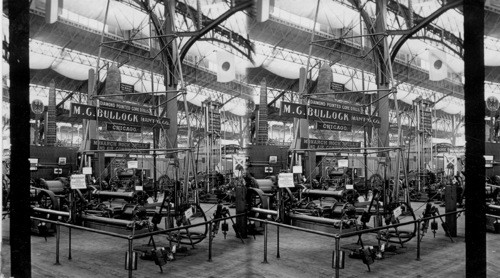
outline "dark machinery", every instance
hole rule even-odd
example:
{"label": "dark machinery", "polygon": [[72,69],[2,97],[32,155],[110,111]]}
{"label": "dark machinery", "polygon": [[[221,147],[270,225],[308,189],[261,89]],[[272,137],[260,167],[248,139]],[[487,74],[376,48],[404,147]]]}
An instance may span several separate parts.
{"label": "dark machinery", "polygon": [[[251,183],[249,187],[247,196],[248,212],[250,216],[265,219],[278,221],[300,227],[334,233],[339,233],[365,229],[371,225],[377,227],[416,220],[415,215],[409,204],[401,201],[389,201],[384,204],[383,191],[377,184],[372,184],[369,196],[360,196],[352,185],[341,185],[329,187],[325,189],[315,189],[309,188],[302,184],[295,184],[295,188],[278,188],[275,177],[264,179],[257,179],[251,178]],[[416,236],[416,224],[412,223],[396,229],[388,229],[377,234],[378,238],[388,242],[404,243]]]}
{"label": "dark machinery", "polygon": [[[179,199],[180,195],[179,184],[171,183],[172,187],[166,189],[163,200],[160,204],[148,204],[148,194],[144,191],[131,189],[127,191],[120,189],[118,191],[100,190],[94,185],[87,185],[87,189],[82,190],[70,188],[70,184],[67,178],[59,178],[51,181],[41,179],[33,183],[31,189],[31,197],[32,215],[36,217],[66,222],[98,229],[103,229],[116,232],[128,233],[132,230],[139,232],[144,229],[150,231],[158,229],[163,217],[165,217],[165,228],[172,228],[176,226],[190,225],[190,215],[201,216],[203,220],[207,220],[205,214],[198,205],[183,202]],[[191,231],[187,229],[174,235],[170,235],[168,239],[178,243],[194,245],[200,242],[206,237],[208,228],[206,224],[200,231]],[[33,221],[32,231],[42,235],[50,232],[52,226],[43,224],[39,221]],[[187,211],[194,212],[187,215]]]}

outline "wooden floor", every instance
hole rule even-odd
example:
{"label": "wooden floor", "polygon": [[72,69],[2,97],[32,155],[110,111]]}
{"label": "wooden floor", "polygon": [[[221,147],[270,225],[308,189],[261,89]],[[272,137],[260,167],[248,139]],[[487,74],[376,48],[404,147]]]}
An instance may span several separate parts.
{"label": "wooden floor", "polygon": [[[263,262],[264,236],[248,237],[243,244],[231,229],[226,239],[219,233],[214,240],[213,245],[212,261],[208,262],[208,240],[205,240],[186,253],[177,255],[176,260],[168,262],[163,268],[163,274],[153,261],[138,260],[138,269],[133,271],[133,277],[323,277],[334,277],[335,271],[332,267],[332,253],[334,246],[334,239],[281,228],[280,232],[280,258],[276,258],[276,228],[272,226],[269,230],[267,264]],[[128,247],[126,240],[80,231],[72,230],[72,260],[68,260],[68,229],[61,228],[61,240],[60,265],[55,265],[55,237],[44,238],[35,236],[31,237],[32,255],[32,277],[127,277],[128,271],[124,269],[125,253]],[[359,259],[345,258],[345,269],[340,270],[340,277],[465,277],[464,214],[458,218],[458,234],[453,243],[445,235],[440,225],[435,237],[429,231],[424,237],[422,243],[421,260],[416,261],[416,239],[409,242],[403,247],[398,246],[394,252],[386,252],[385,258],[376,261],[371,266],[371,272]],[[500,272],[500,234],[487,233],[487,269],[488,277],[497,277]],[[2,221],[3,228],[1,269],[4,276],[10,277],[9,217]],[[347,253],[359,247],[356,243],[357,238],[349,238],[341,240],[341,247]],[[365,245],[378,244],[373,236],[367,235],[363,237]],[[423,203],[414,203],[417,217],[422,215]],[[156,241],[161,245],[167,245],[165,237],[156,237]],[[134,247],[148,243],[146,239],[134,241]],[[213,216],[213,208],[206,215]]]}

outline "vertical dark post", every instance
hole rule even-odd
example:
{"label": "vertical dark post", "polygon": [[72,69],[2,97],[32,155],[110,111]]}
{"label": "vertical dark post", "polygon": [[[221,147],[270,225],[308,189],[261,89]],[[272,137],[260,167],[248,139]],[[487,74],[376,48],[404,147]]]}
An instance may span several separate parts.
{"label": "vertical dark post", "polygon": [[30,125],[29,82],[30,75],[29,64],[29,1],[8,0],[8,7],[9,29],[10,38],[8,52],[8,59],[10,67],[10,89],[9,93],[10,103],[11,157],[10,173],[11,187],[10,237],[11,255],[11,277],[31,277],[31,261],[29,201],[29,181],[30,177],[29,166]]}
{"label": "vertical dark post", "polygon": [[[167,148],[178,148],[178,141],[177,143],[178,132],[177,120],[178,106],[177,101],[175,100],[177,85],[177,79],[175,75],[177,59],[173,50],[172,43],[176,43],[171,41],[173,37],[168,36],[164,38],[160,39],[160,45],[164,51],[162,51],[162,61],[164,66],[163,71],[165,87],[168,92],[166,94],[166,99],[174,99],[173,101],[168,101],[165,106],[166,111],[166,115],[170,120],[170,127],[166,131],[166,144]],[[168,35],[172,35],[174,32],[174,22],[173,17],[175,9],[175,1],[171,0],[164,0],[165,10],[165,15],[167,15],[164,25],[163,34]],[[177,153],[170,153],[166,155],[171,158],[177,157]]]}
{"label": "vertical dark post", "polygon": [[128,264],[128,277],[131,278],[133,277],[132,273],[133,269],[133,263],[132,265],[133,255],[133,241],[131,237],[128,240],[128,259],[126,263]]}
{"label": "vertical dark post", "polygon": [[[245,186],[239,186],[235,188],[235,196],[236,214],[246,213],[246,198],[247,190]],[[236,228],[239,234],[239,235],[242,239],[247,238],[247,219],[246,215],[242,215],[244,216],[237,216],[236,219]]]}
{"label": "vertical dark post", "polygon": [[277,258],[280,258],[280,226],[275,227],[277,228],[277,256],[276,254]]}
{"label": "vertical dark post", "polygon": [[208,262],[212,262],[212,249],[213,233],[212,234],[213,226],[213,221],[210,221],[209,224],[209,240],[208,257]]}
{"label": "vertical dark post", "polygon": [[55,265],[60,265],[60,259],[59,261],[60,255],[60,225],[58,224],[56,224],[56,260]]}
{"label": "vertical dark post", "polygon": [[71,234],[71,227],[69,227],[68,232],[68,242],[69,240],[68,245],[68,260],[72,260],[72,256],[71,251],[72,251],[71,240],[72,235]]}
{"label": "vertical dark post", "polygon": [[[389,91],[385,90],[389,88],[389,81],[391,77],[388,66],[390,62],[387,49],[387,39],[380,35],[372,37],[372,43],[377,42],[379,44],[374,47],[374,54],[377,65],[377,88],[383,90],[378,92],[378,98],[381,99],[377,104],[379,112],[379,116],[381,119],[381,124],[379,129],[379,133],[378,147],[389,147],[389,104],[388,97]],[[377,16],[375,26],[375,32],[380,33],[386,33],[386,27],[387,0],[376,0],[376,4]],[[387,156],[387,153],[381,153],[382,156]],[[369,33],[373,33],[373,31],[369,31]],[[381,41],[377,40],[381,39]]]}
{"label": "vertical dark post", "polygon": [[[446,185],[445,190],[445,212],[447,213],[451,212],[455,212],[457,208],[457,198],[456,185],[450,184],[452,185]],[[457,219],[456,214],[450,214],[445,216],[445,221],[447,225],[449,236],[454,237],[458,236],[457,235]]]}
{"label": "vertical dark post", "polygon": [[264,258],[263,263],[268,263],[267,258],[267,252],[268,234],[268,222],[269,221],[265,220],[264,225]]}
{"label": "vertical dark post", "polygon": [[417,256],[416,260],[420,261],[420,251],[421,235],[421,223],[420,218],[417,222]]}
{"label": "vertical dark post", "polygon": [[485,144],[485,119],[484,82],[485,73],[484,60],[484,1],[470,0],[464,0],[464,46],[465,82],[464,89],[465,111],[466,160],[465,167],[465,179],[467,188],[465,192],[466,208],[465,230],[466,254],[466,277],[482,278],[486,276],[486,229],[485,206],[485,164],[484,158]]}
{"label": "vertical dark post", "polygon": [[334,259],[335,277],[335,278],[339,278],[340,276],[339,258],[340,250],[340,237],[335,237],[335,245],[334,256],[336,259],[336,260]]}

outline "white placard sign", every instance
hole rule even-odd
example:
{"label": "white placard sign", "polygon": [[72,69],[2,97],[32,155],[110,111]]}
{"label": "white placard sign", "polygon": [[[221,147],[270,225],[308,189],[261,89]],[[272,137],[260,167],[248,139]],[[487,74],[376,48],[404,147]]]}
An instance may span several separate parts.
{"label": "white placard sign", "polygon": [[338,165],[339,169],[341,167],[348,167],[348,160],[346,159],[339,159],[338,161]]}
{"label": "white placard sign", "polygon": [[283,188],[294,187],[293,174],[294,173],[280,173],[278,176],[278,186],[279,188]]}
{"label": "white placard sign", "polygon": [[347,184],[345,185],[346,189],[346,190],[350,190],[354,189],[354,185],[352,184]]}
{"label": "white placard sign", "polygon": [[92,172],[92,167],[83,167],[82,169],[82,173],[85,174],[90,174],[91,176]]}
{"label": "white placard sign", "polygon": [[297,174],[301,174],[303,170],[301,165],[297,165],[299,166],[293,166],[292,169],[292,173]]}
{"label": "white placard sign", "polygon": [[83,174],[75,174],[71,176],[70,181],[70,185],[71,189],[85,189],[87,188],[86,184],[85,175]]}
{"label": "white placard sign", "polygon": [[138,161],[127,161],[127,168],[138,168]]}
{"label": "white placard sign", "polygon": [[398,206],[395,210],[394,208],[393,214],[395,218],[398,218],[402,213],[402,209],[400,205],[399,208]]}
{"label": "white placard sign", "polygon": [[186,219],[189,219],[193,214],[192,208],[190,207],[184,212]]}
{"label": "white placard sign", "polygon": [[143,191],[143,186],[142,185],[140,186],[135,186],[135,191]]}

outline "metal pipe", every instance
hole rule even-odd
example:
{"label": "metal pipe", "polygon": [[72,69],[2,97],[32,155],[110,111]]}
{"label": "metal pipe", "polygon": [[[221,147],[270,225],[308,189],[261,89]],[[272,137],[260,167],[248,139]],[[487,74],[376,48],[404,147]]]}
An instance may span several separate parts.
{"label": "metal pipe", "polygon": [[332,225],[339,224],[337,223],[342,222],[342,220],[319,217],[312,216],[300,214],[296,214],[292,212],[291,211],[288,215],[291,219],[307,221],[311,222],[327,224]]}
{"label": "metal pipe", "polygon": [[[337,236],[336,234],[333,234],[309,229],[298,227],[293,226],[279,223],[275,222],[268,222],[269,224],[281,227],[284,227],[289,229],[301,231],[313,234],[320,235],[333,238]],[[266,221],[261,219],[249,217],[248,219],[251,221],[265,222],[263,221]]]}
{"label": "metal pipe", "polygon": [[363,90],[349,91],[333,92],[323,93],[305,94],[301,95],[304,97],[315,95],[326,95],[339,94],[356,93],[374,92],[385,91],[391,91],[391,89],[372,89],[368,90]]}
{"label": "metal pipe", "polygon": [[421,236],[420,232],[421,226],[421,222],[420,219],[417,223],[417,256],[416,260],[419,261],[420,259],[420,246]]}
{"label": "metal pipe", "polygon": [[38,212],[50,214],[65,217],[70,217],[70,212],[61,211],[48,209],[43,208],[33,207],[33,211]]}
{"label": "metal pipe", "polygon": [[208,262],[212,262],[212,233],[213,225],[213,221],[210,221],[209,224],[209,241],[208,258]]}
{"label": "metal pipe", "polygon": [[33,220],[43,221],[47,223],[52,223],[61,226],[69,227],[82,230],[106,235],[120,238],[127,239],[129,238],[129,236],[121,234],[105,231],[93,229],[81,226],[74,225],[57,221],[44,219],[44,218],[33,217],[29,217]]}
{"label": "metal pipe", "polygon": [[67,227],[69,228],[68,231],[69,240],[68,249],[68,260],[72,260],[71,247],[72,247],[71,244],[71,240],[72,236],[71,231],[71,227]]}
{"label": "metal pipe", "polygon": [[103,191],[99,190],[94,193],[94,194],[99,196],[100,197],[111,197],[116,198],[131,199],[134,197],[135,193],[133,192],[121,192],[107,191]]}
{"label": "metal pipe", "polygon": [[382,35],[386,36],[389,34],[386,32],[379,32],[375,33],[367,34],[356,35],[347,37],[337,38],[327,39],[317,40],[310,43],[313,43],[324,42],[340,40],[346,40],[354,38],[364,37],[369,36],[375,36]]}
{"label": "metal pipe", "polygon": [[310,189],[306,189],[302,191],[302,194],[307,196],[308,195],[317,195],[327,197],[337,197],[341,198],[343,195],[344,191],[342,190],[338,190],[334,191],[330,190],[320,190]]}
{"label": "metal pipe", "polygon": [[56,261],[55,265],[60,265],[59,258],[60,241],[60,228],[57,224],[56,226]]}
{"label": "metal pipe", "polygon": [[134,239],[130,238],[128,240],[128,250],[129,254],[128,259],[128,277],[131,278],[132,278],[132,274],[133,266],[132,268],[133,258],[133,240]]}
{"label": "metal pipe", "polygon": [[91,215],[81,215],[81,218],[85,221],[102,223],[107,224],[116,225],[126,227],[132,227],[135,225],[135,221],[124,220],[120,219],[108,218]]}
{"label": "metal pipe", "polygon": [[252,208],[251,211],[254,212],[265,214],[276,216],[278,216],[278,211],[274,210],[265,209],[259,208]]}
{"label": "metal pipe", "polygon": [[277,257],[279,260],[280,256],[280,228],[281,227],[277,226]]}
{"label": "metal pipe", "polygon": [[334,258],[336,258],[334,268],[335,266],[335,278],[339,278],[340,276],[340,268],[339,264],[340,258],[340,237],[335,237],[335,248],[334,252],[335,252]]}
{"label": "metal pipe", "polygon": [[165,90],[167,91],[163,91],[145,92],[131,93],[115,94],[97,95],[90,97],[93,98],[99,99],[103,98],[119,96],[123,96],[142,95],[154,95],[159,94],[161,95],[170,92],[181,92],[185,90]]}
{"label": "metal pipe", "polygon": [[[365,148],[360,147],[358,148],[318,148],[314,149],[310,148],[300,148],[294,150],[297,152],[306,151],[327,152],[343,152],[341,151],[347,152],[357,150],[364,150]],[[368,147],[367,150],[373,150],[380,151],[384,152],[404,148],[402,147]]]}
{"label": "metal pipe", "polygon": [[101,152],[112,153],[118,153],[123,152],[130,153],[141,152],[158,151],[162,151],[166,153],[176,153],[180,152],[187,151],[190,149],[188,148],[162,148],[164,149],[161,148],[157,149],[132,149],[134,150],[127,149],[107,150],[83,150],[82,153],[97,153]]}
{"label": "metal pipe", "polygon": [[268,233],[268,222],[267,219],[264,223],[264,259],[263,263],[268,263],[267,258],[267,249]]}

